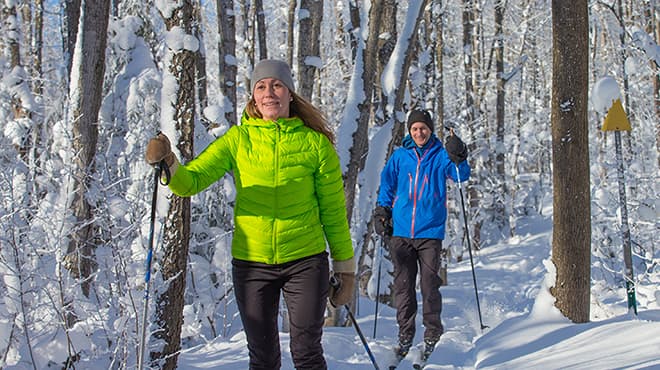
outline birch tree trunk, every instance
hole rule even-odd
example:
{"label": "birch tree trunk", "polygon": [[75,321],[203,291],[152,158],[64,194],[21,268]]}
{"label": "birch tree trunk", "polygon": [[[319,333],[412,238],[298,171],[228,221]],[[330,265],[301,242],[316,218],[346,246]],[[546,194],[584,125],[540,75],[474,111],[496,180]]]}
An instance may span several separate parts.
{"label": "birch tree trunk", "polygon": [[591,239],[588,128],[588,35],[589,29],[587,0],[552,0],[553,53],[552,104],[551,108],[553,168],[553,225],[552,260],[557,269],[556,284],[550,291],[556,299],[555,305],[567,318],[576,323],[589,322],[590,296],[590,247]]}
{"label": "birch tree trunk", "polygon": [[98,135],[98,115],[102,100],[105,65],[105,50],[107,42],[110,0],[82,0],[81,24],[75,48],[80,52],[75,53],[72,65],[72,75],[70,88],[71,114],[73,133],[72,149],[74,154],[73,161],[73,194],[70,208],[75,220],[75,224],[64,260],[65,266],[72,275],[81,280],[81,288],[84,295],[89,298],[92,274],[96,268],[95,254],[95,226],[93,208],[86,198],[86,194],[92,182],[95,170],[94,165]]}

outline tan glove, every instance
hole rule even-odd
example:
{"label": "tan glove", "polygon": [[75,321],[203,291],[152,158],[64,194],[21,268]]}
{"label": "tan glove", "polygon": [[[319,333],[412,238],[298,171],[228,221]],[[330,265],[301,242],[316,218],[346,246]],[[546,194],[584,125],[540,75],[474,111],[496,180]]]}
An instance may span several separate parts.
{"label": "tan glove", "polygon": [[329,295],[330,303],[335,307],[344,305],[350,302],[353,297],[355,285],[355,277],[354,273],[338,272],[333,275],[335,282],[331,281]]}
{"label": "tan glove", "polygon": [[170,142],[166,135],[162,133],[158,133],[158,135],[149,141],[146,148],[146,160],[150,165],[154,166],[164,160],[170,170],[170,172],[177,161],[176,157],[172,151]]}

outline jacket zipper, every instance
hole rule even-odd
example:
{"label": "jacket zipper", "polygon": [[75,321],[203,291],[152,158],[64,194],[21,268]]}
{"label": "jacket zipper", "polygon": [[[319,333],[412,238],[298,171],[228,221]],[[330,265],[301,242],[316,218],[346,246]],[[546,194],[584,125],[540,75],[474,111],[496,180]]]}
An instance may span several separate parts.
{"label": "jacket zipper", "polygon": [[[279,147],[281,128],[279,123],[275,122],[276,133],[274,149],[274,163],[275,189],[274,210],[273,215],[276,216],[277,211],[279,206],[278,201],[277,189],[279,185],[279,175],[278,177],[279,169]],[[276,245],[277,241],[277,217],[274,216],[273,225],[272,245],[273,251],[274,263],[279,263],[278,246]]]}
{"label": "jacket zipper", "polygon": [[[410,231],[411,239],[415,237],[415,222],[416,216],[417,200],[421,199],[425,186],[428,181],[428,177],[425,175],[418,194],[417,192],[418,186],[418,178],[420,171],[422,159],[423,159],[430,149],[429,147],[421,156],[415,149],[414,152],[417,158],[417,163],[415,173],[413,206],[411,220],[411,229]],[[412,182],[412,177],[409,173],[409,177]]]}

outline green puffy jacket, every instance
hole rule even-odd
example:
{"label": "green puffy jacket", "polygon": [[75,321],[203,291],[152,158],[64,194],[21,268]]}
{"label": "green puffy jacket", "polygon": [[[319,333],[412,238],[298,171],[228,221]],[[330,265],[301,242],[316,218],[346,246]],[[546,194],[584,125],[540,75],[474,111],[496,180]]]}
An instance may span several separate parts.
{"label": "green puffy jacket", "polygon": [[344,192],[339,160],[333,146],[326,136],[308,127],[298,118],[281,118],[274,122],[243,115],[242,124],[231,128],[207,147],[200,155],[188,163],[177,168],[168,187],[177,195],[188,196],[201,192],[228,172],[233,171],[237,192],[234,211],[235,228],[232,243],[232,256],[237,259],[268,264],[280,264],[317,254],[326,250],[326,239],[333,261],[344,261],[353,257],[352,243],[346,215]]}

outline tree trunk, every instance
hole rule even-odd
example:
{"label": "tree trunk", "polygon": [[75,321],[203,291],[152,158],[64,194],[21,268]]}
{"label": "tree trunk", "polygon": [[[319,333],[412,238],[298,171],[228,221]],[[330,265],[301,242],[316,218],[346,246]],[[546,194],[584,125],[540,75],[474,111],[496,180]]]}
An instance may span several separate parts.
{"label": "tree trunk", "polygon": [[[105,50],[107,42],[107,31],[109,19],[109,0],[86,0],[82,2],[81,18],[82,24],[76,47],[80,52],[74,54],[72,66],[72,75],[77,76],[77,80],[71,80],[70,90],[73,133],[72,151],[76,154],[73,158],[73,176],[74,180],[72,201],[70,207],[75,220],[75,227],[72,232],[65,259],[65,265],[74,277],[81,279],[81,288],[85,296],[89,297],[92,275],[97,266],[94,255],[95,245],[95,229],[93,207],[87,200],[85,196],[90,186],[95,169],[94,164],[98,135],[98,115],[102,100],[105,65]],[[85,60],[78,60],[82,55]]]}
{"label": "tree trunk", "polygon": [[[360,18],[360,8],[358,0],[349,0],[349,15],[351,24],[349,28],[353,30],[361,29],[362,26]],[[352,57],[353,64],[357,55],[358,47],[357,48],[358,42],[357,37],[358,37],[356,32],[351,32],[349,35],[351,47]]]}
{"label": "tree trunk", "polygon": [[[463,49],[464,57],[463,61],[464,71],[465,95],[465,122],[470,131],[474,132],[473,126],[475,125],[477,108],[475,101],[476,89],[473,76],[475,68],[473,62],[475,39],[473,32],[474,28],[474,0],[463,0],[463,11],[462,15],[463,31]],[[467,192],[469,208],[466,211],[470,214],[472,209],[479,209],[479,195],[474,187],[469,187]],[[472,239],[474,248],[478,250],[481,243],[481,220],[477,219],[472,222],[472,227],[473,235]],[[469,152],[475,153],[477,149],[477,140],[468,143]],[[477,173],[476,168],[480,167],[480,163],[473,163],[473,173]],[[471,182],[475,182],[474,178]]]}
{"label": "tree trunk", "polygon": [[[388,102],[388,96],[382,89],[380,79],[387,64],[394,50],[398,38],[397,27],[397,2],[393,0],[383,0],[383,4],[378,14],[381,19],[375,34],[377,45],[376,78],[372,101],[373,105],[371,109],[374,116],[375,125],[382,125],[389,120],[391,112],[387,110]],[[370,23],[374,20],[371,17]],[[394,142],[398,145],[401,142]]]}
{"label": "tree trunk", "polygon": [[[183,319],[184,295],[186,284],[187,258],[189,249],[191,212],[190,199],[174,196],[171,201],[164,227],[163,245],[164,253],[160,267],[162,280],[167,285],[157,293],[156,302],[155,319],[157,328],[152,335],[163,345],[150,352],[150,362],[163,369],[175,369],[177,365]],[[163,117],[164,120],[174,121],[176,131],[180,134],[178,142],[174,143],[181,154],[183,163],[193,159],[193,145],[195,114],[195,99],[196,53],[190,50],[183,49],[172,52],[170,64],[166,68],[178,85],[177,94],[171,103],[174,109],[173,117]],[[193,14],[193,3],[189,0],[184,0],[179,8],[168,18],[164,19],[167,29],[171,30],[175,26],[181,27],[187,34],[192,34],[195,21]]]}
{"label": "tree trunk", "polygon": [[301,0],[300,9],[299,13],[304,15],[299,20],[298,54],[297,58],[298,70],[298,85],[296,88],[297,93],[311,101],[313,92],[315,77],[319,72],[314,60],[320,60],[320,34],[323,11],[323,0]]}
{"label": "tree trunk", "polygon": [[257,25],[257,32],[259,51],[259,60],[266,59],[268,58],[267,40],[266,35],[267,31],[265,21],[265,16],[263,8],[263,4],[262,0],[254,0],[255,13]]}
{"label": "tree trunk", "polygon": [[33,83],[33,91],[36,96],[41,96],[43,88],[42,63],[43,32],[43,0],[34,0],[34,34],[33,38],[34,42],[34,46],[32,50],[33,55],[32,59],[33,67],[33,75],[35,79]]}
{"label": "tree trunk", "polygon": [[[243,51],[250,66],[254,66],[255,62],[255,25],[254,27],[255,19],[254,8],[250,6],[250,3],[246,1],[241,1],[240,4],[243,17],[243,39],[246,41],[242,43],[243,47]],[[247,74],[246,81],[246,86],[250,86],[249,79],[249,74]],[[249,92],[250,96],[251,92]]]}
{"label": "tree trunk", "polygon": [[10,69],[21,65],[20,56],[19,36],[21,34],[16,21],[18,17],[16,7],[14,3],[4,3],[2,7],[2,16],[4,25],[3,32],[7,35],[3,36],[3,40],[7,43],[6,47],[8,56]]}
{"label": "tree trunk", "polygon": [[287,17],[288,21],[287,26],[287,40],[286,45],[287,47],[286,60],[289,66],[293,66],[294,48],[294,35],[295,17],[295,13],[297,4],[297,0],[289,0],[288,7],[288,13]]}
{"label": "tree trunk", "polygon": [[81,0],[65,0],[65,15],[66,13],[65,22],[66,26],[65,29],[66,33],[65,38],[65,58],[67,65],[67,71],[69,76],[71,74],[72,62],[76,41],[81,8]]}
{"label": "tree trunk", "polygon": [[[656,119],[656,149],[660,154],[660,66],[653,60],[650,62],[654,71],[653,84],[654,89],[653,92],[654,103]],[[656,45],[660,43],[660,18],[656,17],[660,8],[656,1],[652,1],[648,6],[647,10],[645,11],[647,20],[646,32],[653,37]],[[658,161],[658,167],[660,167],[660,155],[657,159]]]}
{"label": "tree trunk", "polygon": [[[207,80],[206,75],[206,52],[203,31],[201,27],[202,19],[202,13],[203,11],[200,3],[195,3],[194,8],[194,18],[200,20],[194,24],[192,34],[199,42],[199,46],[196,52],[195,79],[198,107],[200,112],[203,112],[204,108],[208,106]],[[202,120],[207,130],[212,128],[206,120]]]}
{"label": "tree trunk", "polygon": [[[368,136],[369,121],[371,117],[371,99],[367,98],[362,102],[358,104],[360,114],[357,120],[357,127],[352,137],[353,141],[349,151],[350,155],[348,167],[344,175],[344,189],[346,197],[347,216],[350,224],[352,218],[357,186],[358,175],[363,168],[369,147]],[[369,97],[373,96],[376,79],[376,54],[378,38],[377,36],[381,17],[376,15],[382,14],[383,0],[377,0],[372,2],[368,18],[370,19],[368,36],[361,56],[357,56],[358,59],[362,59],[363,70],[362,71],[362,84],[364,91],[364,96]],[[339,325],[340,317],[340,310],[335,309],[328,305],[329,313],[329,319],[325,322],[333,325]],[[360,65],[359,60],[354,65]]]}
{"label": "tree trunk", "polygon": [[552,0],[553,58],[552,107],[551,106],[553,169],[553,229],[552,258],[557,270],[556,284],[550,291],[556,299],[555,306],[568,318],[577,324],[589,321],[590,297],[590,245],[591,239],[588,128],[588,15],[587,0]]}
{"label": "tree trunk", "polygon": [[395,101],[392,103],[393,107],[393,117],[395,117],[392,132],[392,139],[388,146],[387,159],[391,156],[396,146],[400,145],[406,133],[405,122],[397,120],[397,112],[403,112],[404,108],[404,100],[407,87],[408,73],[411,65],[417,53],[417,36],[419,25],[423,17],[425,8],[428,0],[422,0],[420,6],[419,11],[416,17],[412,33],[406,43],[407,47],[403,58],[401,70],[396,73],[400,79],[396,85],[394,97]]}
{"label": "tree trunk", "polygon": [[431,20],[432,26],[434,29],[435,37],[432,41],[433,55],[435,59],[435,66],[433,75],[434,81],[433,91],[436,91],[435,100],[433,106],[435,107],[434,111],[436,118],[436,133],[441,139],[444,126],[444,64],[443,60],[444,38],[443,34],[444,30],[444,11],[436,11],[442,9],[442,0],[432,1]]}
{"label": "tree trunk", "polygon": [[[435,98],[432,104],[434,108],[436,127],[436,135],[442,140],[444,137],[444,74],[443,58],[444,40],[444,14],[442,0],[431,1],[431,8],[429,21],[432,28],[432,34],[436,35],[431,40],[431,45],[433,52],[434,61],[429,69],[431,73],[430,79],[432,91],[435,91]],[[448,264],[450,257],[450,246],[444,243],[441,258],[441,264],[439,273],[442,280],[442,285],[448,285]],[[455,209],[450,209],[449,212],[455,213]]]}
{"label": "tree trunk", "polygon": [[233,0],[217,0],[219,37],[218,47],[219,53],[219,64],[218,64],[220,88],[223,96],[229,101],[224,113],[226,121],[231,125],[237,125],[237,113],[235,109],[237,101],[237,93],[236,89],[237,81],[236,48],[236,31]]}
{"label": "tree trunk", "polygon": [[494,212],[493,217],[497,226],[501,231],[505,231],[508,227],[508,218],[505,212],[505,195],[508,194],[506,182],[505,163],[505,145],[504,141],[505,129],[505,90],[504,61],[504,36],[503,29],[505,0],[497,0],[495,4],[495,41],[496,89],[496,124],[495,165],[496,187],[496,196],[493,197],[494,202],[493,209]]}

